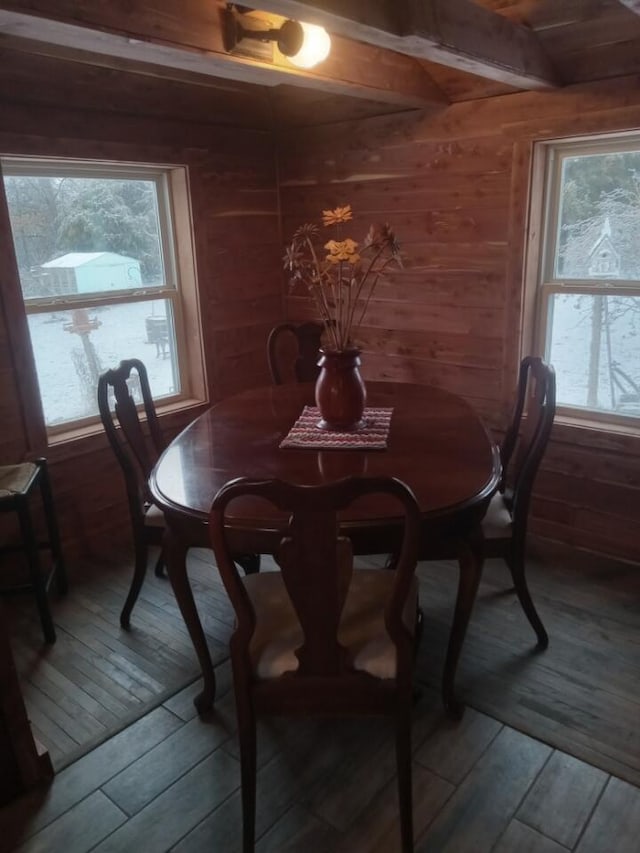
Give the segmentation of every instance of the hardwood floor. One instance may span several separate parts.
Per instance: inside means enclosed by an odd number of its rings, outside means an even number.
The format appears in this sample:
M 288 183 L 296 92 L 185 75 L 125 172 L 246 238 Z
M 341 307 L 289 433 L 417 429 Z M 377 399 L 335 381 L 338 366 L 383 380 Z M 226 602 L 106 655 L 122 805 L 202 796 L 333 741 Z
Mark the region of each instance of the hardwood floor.
M 132 570 L 127 554 L 116 560 L 79 567 L 70 579 L 70 588 L 66 597 L 51 596 L 58 641 L 52 646 L 44 645 L 33 601 L 28 597 L 6 601 L 12 647 L 34 735 L 48 750 L 57 770 L 188 684 L 200 675 L 196 658 L 167 578 L 156 578 L 150 570 L 133 613 L 130 632 L 119 626 L 119 614 L 127 592 Z M 193 550 L 189 563 L 190 575 L 215 664 L 227 658 L 227 645 L 232 623 L 231 610 L 217 572 L 211 567 L 210 552 Z
M 516 728 L 636 785 L 640 784 L 640 566 L 615 562 L 577 552 L 571 556 L 540 542 L 530 550 L 527 568 L 530 590 L 550 638 L 549 648 L 536 653 L 534 634 L 514 594 L 508 588 L 508 571 L 502 561 L 488 560 L 457 673 L 460 693 L 468 704 Z M 421 602 L 426 616 L 417 669 L 418 679 L 435 688 L 440 681 L 458 574 L 449 564 L 422 563 L 419 568 Z
M 512 594 L 503 593 L 507 575 L 501 563 L 488 563 L 459 671 L 460 692 L 471 705 L 458 725 L 443 718 L 438 686 L 457 578 L 455 566 L 437 563 L 420 565 L 421 599 L 427 619 L 417 668 L 422 693 L 416 706 L 414 730 L 414 802 L 417 852 L 576 853 L 635 853 L 640 829 L 640 790 L 631 783 L 639 771 L 639 569 L 580 556 L 569 562 L 547 550 L 530 561 L 530 586 L 552 640 L 547 652 L 532 655 L 533 634 Z M 225 651 L 232 615 L 207 551 L 193 553 L 189 571 L 219 674 L 219 701 L 207 720 L 197 719 L 191 700 L 199 688 L 195 659 L 167 581 L 150 576 L 135 611 L 131 633 L 120 630 L 117 616 L 129 582 L 127 564 L 97 566 L 74 579 L 68 598 L 52 602 L 59 642 L 44 651 L 33 602 L 11 600 L 10 632 L 34 731 L 50 750 L 59 770 L 50 789 L 29 795 L 0 812 L 0 851 L 170 851 L 240 850 L 239 774 L 233 703 Z M 258 851 L 387 853 L 399 849 L 393 737 L 382 721 L 277 721 L 262 724 L 259 736 Z
M 193 684 L 60 772 L 48 791 L 30 794 L 0 812 L 0 848 L 7 851 L 66 853 L 144 851 L 188 853 L 240 851 L 239 766 L 229 671 L 226 662 L 218 668 L 221 696 L 208 719 L 197 719 L 191 700 L 199 685 Z M 470 708 L 459 725 L 444 720 L 437 695 L 426 689 L 415 709 L 413 774 L 416 853 L 567 853 L 635 853 L 640 832 L 640 790 Z M 392 730 L 383 721 L 270 720 L 260 725 L 256 853 L 392 853 L 400 849 Z

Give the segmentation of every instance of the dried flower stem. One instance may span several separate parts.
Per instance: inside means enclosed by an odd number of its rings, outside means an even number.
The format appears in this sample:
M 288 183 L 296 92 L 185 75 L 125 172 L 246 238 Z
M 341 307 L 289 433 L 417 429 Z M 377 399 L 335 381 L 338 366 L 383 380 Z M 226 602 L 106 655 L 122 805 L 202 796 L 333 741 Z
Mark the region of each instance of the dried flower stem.
M 342 234 L 342 224 L 352 219 L 351 206 L 345 206 L 323 211 L 323 225 L 336 228 L 336 238 L 323 244 L 327 254 L 322 258 L 314 242 L 320 236 L 318 227 L 313 224 L 305 224 L 298 228 L 285 256 L 285 267 L 293 274 L 291 282 L 293 287 L 298 281 L 305 284 L 324 323 L 331 346 L 337 350 L 343 350 L 353 345 L 351 334 L 357 316 L 361 326 L 378 282 L 390 265 L 402 266 L 398 246 L 389 225 L 372 226 L 361 249 L 358 243 Z

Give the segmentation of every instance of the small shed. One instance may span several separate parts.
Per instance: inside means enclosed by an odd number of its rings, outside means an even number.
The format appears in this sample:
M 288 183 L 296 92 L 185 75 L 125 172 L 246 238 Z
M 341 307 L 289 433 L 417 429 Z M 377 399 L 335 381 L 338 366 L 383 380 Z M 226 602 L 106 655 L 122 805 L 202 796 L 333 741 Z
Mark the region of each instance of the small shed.
M 41 265 L 42 271 L 47 278 L 46 289 L 48 294 L 92 293 L 125 290 L 141 286 L 141 277 L 140 262 L 134 258 L 111 252 L 71 252 Z

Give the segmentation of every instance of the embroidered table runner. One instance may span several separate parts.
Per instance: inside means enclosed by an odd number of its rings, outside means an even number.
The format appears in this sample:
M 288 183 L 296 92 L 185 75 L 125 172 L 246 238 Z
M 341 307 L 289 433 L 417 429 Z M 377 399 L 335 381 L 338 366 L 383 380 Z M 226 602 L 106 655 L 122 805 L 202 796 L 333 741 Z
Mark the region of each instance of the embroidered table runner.
M 302 413 L 289 432 L 280 444 L 280 448 L 335 449 L 386 449 L 387 441 L 393 408 L 365 408 L 360 426 L 352 431 L 337 431 L 321 429 L 317 425 L 321 418 L 318 407 L 305 406 Z

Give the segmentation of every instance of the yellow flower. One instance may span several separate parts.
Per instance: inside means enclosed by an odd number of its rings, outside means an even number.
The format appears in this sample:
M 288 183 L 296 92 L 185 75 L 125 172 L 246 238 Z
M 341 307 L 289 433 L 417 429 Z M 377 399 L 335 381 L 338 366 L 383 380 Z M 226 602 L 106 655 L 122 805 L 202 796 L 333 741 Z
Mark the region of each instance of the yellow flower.
M 330 240 L 324 247 L 329 253 L 326 257 L 327 261 L 332 264 L 336 264 L 342 261 L 346 261 L 352 264 L 357 264 L 361 256 L 357 253 L 358 243 L 349 238 L 342 241 Z
M 335 208 L 334 210 L 323 210 L 322 214 L 324 226 L 334 225 L 352 220 L 352 213 L 350 204 L 344 206 Z

